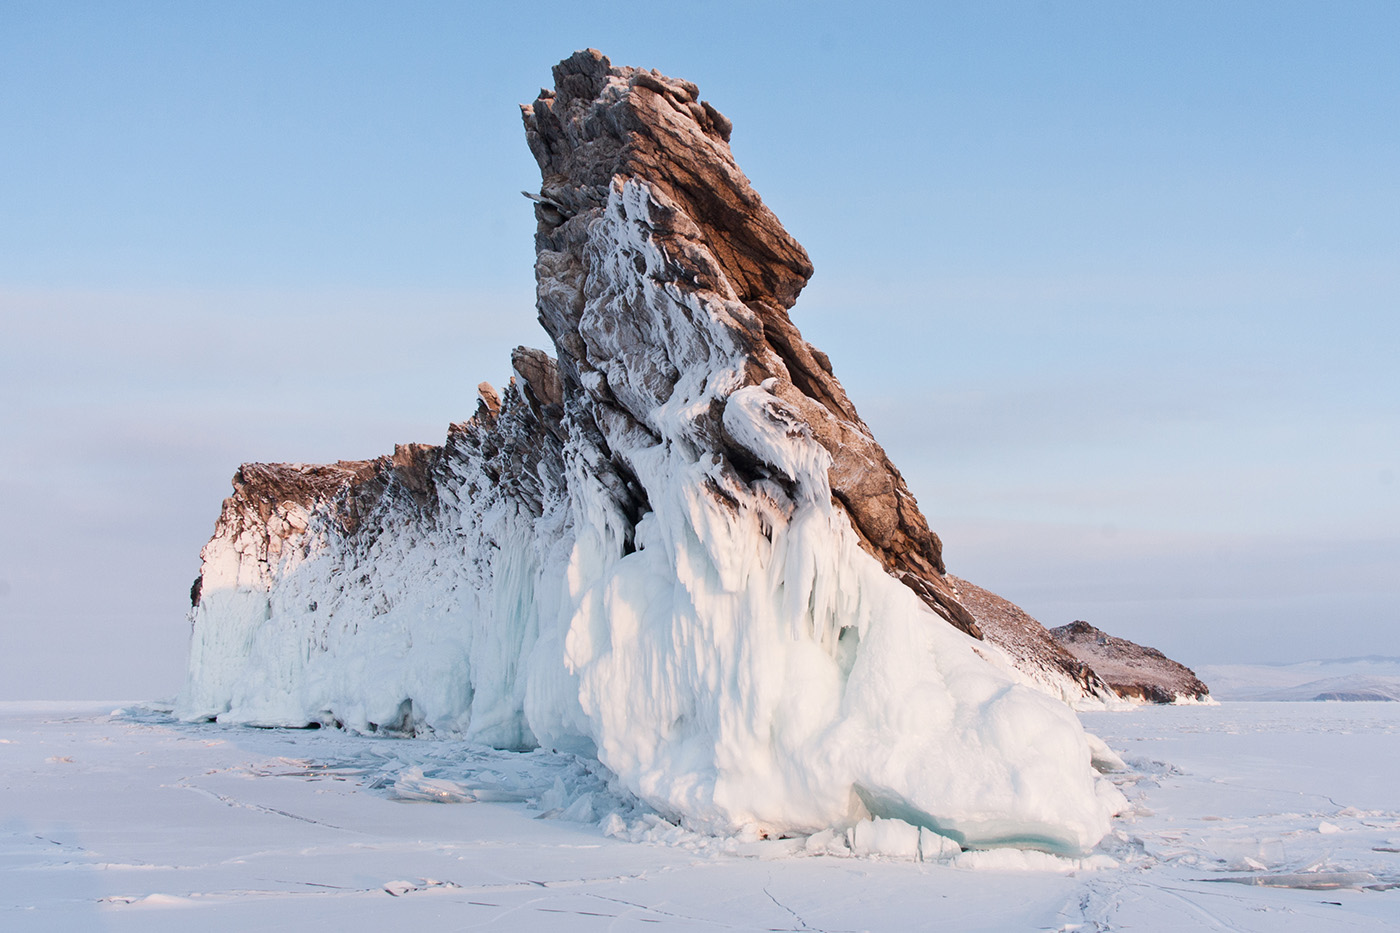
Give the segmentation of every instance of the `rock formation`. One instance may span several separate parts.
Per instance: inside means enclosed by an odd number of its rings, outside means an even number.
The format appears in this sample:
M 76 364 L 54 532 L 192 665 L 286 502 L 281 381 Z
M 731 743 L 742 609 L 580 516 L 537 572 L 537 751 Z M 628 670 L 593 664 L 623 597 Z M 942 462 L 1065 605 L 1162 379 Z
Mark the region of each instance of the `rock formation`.
M 650 418 L 670 397 L 680 373 L 712 362 L 718 353 L 738 357 L 742 384 L 766 388 L 831 457 L 830 491 L 860 537 L 861 545 L 938 613 L 974 637 L 977 627 L 945 582 L 940 540 L 930 530 L 899 473 L 869 431 L 834 376 L 827 356 L 804 341 L 787 314 L 813 271 L 808 258 L 750 186 L 729 152 L 730 122 L 699 97 L 695 85 L 637 69 L 612 70 L 598 53 L 579 53 L 556 68 L 557 92 L 545 91 L 523 111 L 527 137 L 544 179 L 536 204 L 538 303 L 541 323 L 555 342 L 565 379 L 586 389 L 597 420 L 620 422 L 626 429 L 660 437 Z M 665 329 L 669 322 L 615 286 L 614 276 L 597 274 L 595 264 L 622 259 L 636 263 L 666 257 L 646 272 L 653 287 L 675 283 L 724 307 L 724 316 L 703 339 L 672 346 Z M 771 479 L 777 472 L 743 441 L 726 434 L 721 404 L 691 416 L 687 429 L 704 449 L 714 451 L 737 483 Z M 601 220 L 623 230 L 628 221 L 644 223 L 648 241 L 601 253 L 591 227 Z M 645 503 L 630 501 L 623 508 L 637 514 Z M 618 461 L 619 474 L 634 475 L 631 466 Z
M 1042 689 L 1071 703 L 1085 699 L 1104 699 L 1113 695 L 1110 686 L 1105 684 L 1091 664 L 1073 654 L 1050 634 L 1043 625 L 1015 604 L 966 580 L 950 575 L 946 579 L 954 586 L 958 599 L 971 614 L 985 639 L 1008 654 L 1018 670 Z
M 1050 630 L 1050 634 L 1075 658 L 1093 669 L 1117 695 L 1124 698 L 1155 703 L 1199 702 L 1209 699 L 1209 688 L 1188 668 L 1154 648 L 1142 646 L 1128 640 L 1109 635 L 1084 621 L 1076 621 Z
M 1090 770 L 1093 747 L 1063 699 L 1104 693 L 1100 681 L 1053 646 L 1033 619 L 946 575 L 940 546 L 903 481 L 834 377 L 829 359 L 804 341 L 788 316 L 812 266 L 740 172 L 729 150 L 730 123 L 687 82 L 612 64 L 588 50 L 555 67 L 555 88 L 522 109 L 526 134 L 544 179 L 535 201 L 537 308 L 556 355 L 521 347 L 512 358 L 515 375 L 500 393 L 483 384 L 476 412 L 438 447 L 402 446 L 389 458 L 324 466 L 245 464 L 208 546 L 194 606 L 190 674 L 177 708 L 184 718 L 456 734 L 502 747 L 550 747 L 598 757 L 634 793 L 666 815 L 715 831 L 793 832 L 848 825 L 869 815 L 905 819 L 967 846 L 1012 844 L 1082 853 L 1101 837 L 1121 797 Z

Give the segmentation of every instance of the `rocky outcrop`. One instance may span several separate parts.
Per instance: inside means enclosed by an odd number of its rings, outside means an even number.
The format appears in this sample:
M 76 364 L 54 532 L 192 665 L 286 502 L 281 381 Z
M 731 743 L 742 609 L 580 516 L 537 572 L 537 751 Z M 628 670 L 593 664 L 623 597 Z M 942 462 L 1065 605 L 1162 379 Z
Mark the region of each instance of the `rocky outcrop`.
M 808 258 L 750 187 L 728 150 L 729 122 L 687 82 L 617 66 L 590 50 L 555 67 L 555 86 L 523 109 L 526 134 L 543 176 L 535 201 L 537 312 L 555 353 L 517 349 L 512 380 L 499 391 L 483 383 L 476 412 L 439 446 L 400 446 L 391 458 L 323 467 L 245 464 L 208 546 L 194 605 L 190 673 L 176 709 L 183 718 L 269 724 L 333 723 L 364 731 L 444 732 L 503 747 L 549 747 L 595 756 L 653 808 L 703 829 L 789 832 L 849 825 L 870 816 L 899 817 L 965 845 L 1023 845 L 1081 853 L 1103 835 L 1120 796 L 1091 773 L 1092 746 L 1064 702 L 1102 689 L 1091 676 L 1035 639 L 1036 626 L 986 595 L 980 617 L 964 603 L 912 494 L 836 380 L 829 359 L 803 339 L 787 314 L 812 271 Z
M 954 586 L 958 599 L 969 610 L 987 641 L 1004 651 L 1018 670 L 1047 692 L 1060 695 L 1068 702 L 1077 703 L 1086 699 L 1104 700 L 1115 694 L 1091 665 L 1068 650 L 1039 622 L 1018 606 L 998 595 L 950 574 L 947 579 Z
M 539 319 L 555 342 L 564 379 L 588 397 L 591 420 L 612 430 L 658 436 L 648 419 L 673 393 L 678 376 L 719 351 L 731 357 L 740 385 L 764 386 L 791 420 L 808 432 L 831 457 L 830 491 L 858 534 L 862 546 L 944 618 L 977 637 L 976 624 L 945 582 L 940 540 L 930 529 L 897 469 L 873 437 L 833 373 L 829 358 L 804 340 L 787 315 L 813 270 L 807 256 L 750 186 L 728 149 L 730 122 L 698 98 L 696 85 L 637 68 L 614 68 L 600 52 L 579 52 L 555 68 L 557 91 L 543 91 L 532 105 L 522 107 L 527 137 L 544 179 L 535 204 Z M 643 296 L 612 292 L 612 277 L 598 275 L 595 266 L 611 259 L 643 264 L 650 256 L 662 260 L 646 271 L 657 286 L 673 285 L 726 311 L 702 340 L 673 342 Z M 688 427 L 696 442 L 721 458 L 727 474 L 744 484 L 780 473 L 724 430 L 721 398 L 707 410 L 695 414 Z M 646 241 L 607 256 L 598 251 L 592 228 L 609 215 L 644 218 Z M 619 478 L 635 474 L 631 466 L 613 456 Z M 606 305 L 612 313 L 588 315 L 589 303 Z M 619 503 L 639 515 L 643 502 Z
M 1167 657 L 1157 649 L 1139 645 L 1128 640 L 1109 635 L 1084 621 L 1077 621 L 1050 630 L 1050 634 L 1074 657 L 1088 666 L 1120 697 L 1154 703 L 1198 702 L 1208 700 L 1210 690 L 1189 668 Z

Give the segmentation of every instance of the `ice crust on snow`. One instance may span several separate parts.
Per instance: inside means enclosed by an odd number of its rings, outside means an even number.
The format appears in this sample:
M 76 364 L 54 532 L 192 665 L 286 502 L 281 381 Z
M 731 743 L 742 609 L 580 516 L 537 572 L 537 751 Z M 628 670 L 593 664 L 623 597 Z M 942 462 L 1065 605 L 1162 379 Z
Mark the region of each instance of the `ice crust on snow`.
M 1030 687 L 984 643 L 949 623 L 951 610 L 892 574 L 833 487 L 834 458 L 789 380 L 754 376 L 754 315 L 720 257 L 676 201 L 642 176 L 617 176 L 600 204 L 541 220 L 540 308 L 560 356 L 557 364 L 537 351 L 517 352 L 517 378 L 498 395 L 486 388 L 477 418 L 454 429 L 443 449 L 397 451 L 393 462 L 282 468 L 266 478 L 247 465 L 205 551 L 181 718 L 264 725 L 335 724 L 353 730 L 453 735 L 501 748 L 548 747 L 595 758 L 635 797 L 689 830 L 769 836 L 852 828 L 851 845 L 877 853 L 1016 846 L 1080 856 L 1103 836 L 1124 798 L 1091 767 L 1104 754 L 1066 704 Z M 395 793 L 425 801 L 472 793 L 419 774 L 403 774 Z M 632 70 L 610 69 L 599 93 L 611 107 L 641 86 Z M 580 252 L 549 248 L 548 224 L 559 226 Z M 580 817 L 620 820 L 577 802 Z

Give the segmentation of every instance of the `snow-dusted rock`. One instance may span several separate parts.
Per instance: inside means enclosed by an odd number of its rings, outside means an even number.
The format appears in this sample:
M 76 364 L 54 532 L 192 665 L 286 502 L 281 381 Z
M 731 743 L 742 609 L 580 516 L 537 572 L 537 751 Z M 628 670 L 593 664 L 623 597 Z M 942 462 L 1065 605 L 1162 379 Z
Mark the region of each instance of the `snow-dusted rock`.
M 992 592 L 953 575 L 946 577 L 954 585 L 958 600 L 970 611 L 987 642 L 1002 654 L 1015 672 L 1029 684 L 1074 705 L 1082 704 L 1092 706 L 1113 701 L 1118 696 L 1100 677 L 1095 668 L 1062 645 L 1044 626 L 1018 606 Z
M 254 723 L 335 722 L 356 730 L 449 731 L 502 747 L 549 746 L 595 756 L 647 804 L 700 830 L 808 833 L 882 817 L 970 847 L 1021 845 L 1074 854 L 1094 846 L 1123 798 L 1091 770 L 1094 749 L 1063 697 L 1095 688 L 1075 671 L 1024 673 L 1013 652 L 990 645 L 944 571 L 941 548 L 904 483 L 836 381 L 829 359 L 804 341 L 786 314 L 812 270 L 805 254 L 749 186 L 728 150 L 729 123 L 689 83 L 611 64 L 591 50 L 556 66 L 555 87 L 524 109 L 525 130 L 544 177 L 536 208 L 537 310 L 557 356 L 521 348 L 512 358 L 516 375 L 500 393 L 484 385 L 475 417 L 452 428 L 443 447 L 404 447 L 377 461 L 322 467 L 245 464 L 208 546 L 194 608 L 190 675 L 177 709 L 183 717 Z
M 1079 661 L 1090 666 L 1120 696 L 1128 699 L 1157 703 L 1173 703 L 1210 701 L 1209 689 L 1189 668 L 1167 657 L 1159 650 L 1108 634 L 1084 621 L 1076 621 L 1050 630 L 1051 636 Z

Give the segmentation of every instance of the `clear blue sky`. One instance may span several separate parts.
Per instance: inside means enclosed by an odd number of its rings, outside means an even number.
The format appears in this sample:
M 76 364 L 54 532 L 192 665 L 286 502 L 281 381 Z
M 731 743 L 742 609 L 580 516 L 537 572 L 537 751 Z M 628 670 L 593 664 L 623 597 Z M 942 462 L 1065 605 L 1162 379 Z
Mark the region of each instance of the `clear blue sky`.
M 171 695 L 183 677 L 186 594 L 233 471 L 242 460 L 316 461 L 376 456 L 402 441 L 435 441 L 473 409 L 476 382 L 505 380 L 511 346 L 546 344 L 533 313 L 532 211 L 518 191 L 539 186 L 517 117 L 560 59 L 583 46 L 690 80 L 735 123 L 734 152 L 757 188 L 811 254 L 818 272 L 794 312 L 910 481 L 956 572 L 1014 599 L 1050 626 L 1081 618 L 1195 664 L 1400 652 L 1400 12 L 1396 3 L 991 3 L 851 4 L 79 3 L 5 1 L 0 21 L 0 698 Z

